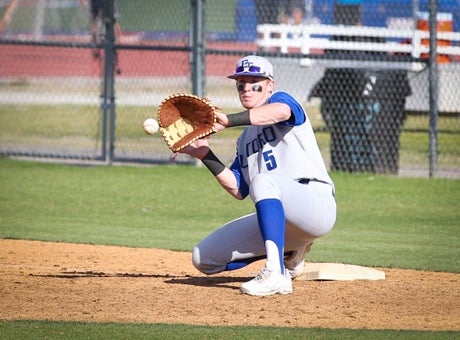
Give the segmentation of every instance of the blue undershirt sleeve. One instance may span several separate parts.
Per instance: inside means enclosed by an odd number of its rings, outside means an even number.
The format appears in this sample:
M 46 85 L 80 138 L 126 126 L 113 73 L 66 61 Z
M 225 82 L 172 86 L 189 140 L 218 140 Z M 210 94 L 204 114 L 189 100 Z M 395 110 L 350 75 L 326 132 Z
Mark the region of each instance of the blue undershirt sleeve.
M 237 185 L 241 194 L 243 198 L 247 197 L 249 193 L 249 187 L 244 178 L 242 173 L 240 164 L 238 158 L 235 158 L 234 162 L 231 164 L 230 169 L 233 173 L 234 174 L 237 181 Z
M 269 103 L 285 103 L 290 107 L 291 111 L 291 115 L 290 119 L 279 124 L 291 126 L 295 126 L 303 124 L 306 120 L 306 112 L 297 100 L 293 98 L 290 94 L 285 92 L 281 91 L 280 92 L 276 92 L 269 98 Z

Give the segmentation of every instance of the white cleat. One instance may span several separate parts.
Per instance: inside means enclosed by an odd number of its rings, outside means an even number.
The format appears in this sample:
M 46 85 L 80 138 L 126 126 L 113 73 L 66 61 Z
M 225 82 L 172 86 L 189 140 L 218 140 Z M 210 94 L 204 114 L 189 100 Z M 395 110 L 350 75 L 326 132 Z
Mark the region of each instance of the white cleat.
M 292 281 L 289 273 L 286 269 L 284 275 L 277 271 L 273 271 L 269 269 L 265 268 L 259 272 L 255 278 L 250 281 L 243 283 L 240 288 L 241 292 L 245 294 L 256 296 L 264 296 L 276 294 L 289 294 L 293 292 Z
M 304 269 L 305 261 L 305 257 L 306 255 L 310 250 L 312 243 L 308 243 L 303 249 L 293 251 L 293 252 L 289 257 L 285 259 L 284 263 L 286 270 L 290 275 L 292 279 L 294 279 L 298 277 L 303 273 Z

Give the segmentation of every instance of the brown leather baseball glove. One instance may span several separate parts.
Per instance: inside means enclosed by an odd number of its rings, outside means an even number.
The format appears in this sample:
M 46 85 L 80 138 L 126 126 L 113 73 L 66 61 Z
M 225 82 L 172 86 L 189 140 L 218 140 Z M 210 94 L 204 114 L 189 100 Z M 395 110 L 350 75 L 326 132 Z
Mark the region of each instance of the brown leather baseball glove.
M 160 127 L 160 131 L 168 147 L 174 152 L 178 152 L 198 139 L 206 137 L 216 132 L 214 125 L 216 121 L 216 109 L 208 100 L 195 95 L 183 93 L 178 93 L 169 96 L 162 101 L 157 112 L 157 119 Z

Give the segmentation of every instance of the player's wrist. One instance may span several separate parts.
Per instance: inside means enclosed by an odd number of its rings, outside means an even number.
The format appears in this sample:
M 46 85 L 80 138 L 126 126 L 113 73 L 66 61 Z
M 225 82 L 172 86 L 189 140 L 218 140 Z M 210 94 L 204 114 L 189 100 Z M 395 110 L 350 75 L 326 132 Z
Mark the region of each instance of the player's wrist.
M 242 126 L 252 125 L 251 124 L 250 116 L 249 114 L 249 110 L 245 110 L 245 111 L 238 113 L 231 114 L 227 115 L 228 123 L 227 127 Z
M 209 150 L 204 156 L 201 160 L 202 162 L 214 176 L 216 176 L 223 172 L 226 166 L 221 162 L 213 152 L 209 148 Z

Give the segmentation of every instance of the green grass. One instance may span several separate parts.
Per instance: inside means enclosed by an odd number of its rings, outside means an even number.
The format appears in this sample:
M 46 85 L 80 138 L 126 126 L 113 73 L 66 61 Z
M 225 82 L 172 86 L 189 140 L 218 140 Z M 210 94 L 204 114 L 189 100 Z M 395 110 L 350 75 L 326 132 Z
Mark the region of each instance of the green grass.
M 117 167 L 66 166 L 0 159 L 0 237 L 66 242 L 152 247 L 189 251 L 195 243 L 219 225 L 230 219 L 252 211 L 250 201 L 239 202 L 232 199 L 219 188 L 206 169 L 180 166 Z M 332 173 L 336 183 L 339 212 L 337 224 L 330 234 L 317 241 L 309 258 L 313 261 L 337 261 L 366 265 L 460 272 L 460 237 L 458 232 L 460 213 L 460 181 L 397 178 L 381 176 Z M 182 325 L 58 322 L 24 320 L 20 321 L 0 321 L 0 339 L 237 339 L 367 339 L 371 338 L 426 339 L 457 339 L 460 332 L 444 332 L 256 327 L 218 327 Z M 72 146 L 78 141 L 92 146 L 98 125 L 98 108 L 69 106 L 38 106 L 4 107 L 0 108 L 0 143 L 12 142 L 51 145 L 57 142 Z M 181 0 L 165 1 L 130 0 L 120 2 L 120 21 L 125 31 L 188 31 L 188 9 Z M 207 1 L 207 31 L 234 31 L 234 16 L 220 13 L 233 13 L 236 0 Z M 401 141 L 401 159 L 409 166 L 427 163 L 428 138 L 426 133 L 403 133 Z M 138 137 L 138 124 L 148 112 L 143 109 L 119 107 L 118 112 L 117 133 L 129 141 Z M 454 168 L 459 168 L 460 142 L 458 135 L 440 134 L 440 159 Z M 46 29 L 87 30 L 87 13 L 82 11 L 66 13 L 50 13 L 66 19 L 59 28 L 46 23 Z M 10 28 L 33 30 L 33 21 L 28 13 L 18 11 L 18 17 Z M 427 129 L 427 118 L 410 117 L 405 128 Z M 439 121 L 439 128 L 457 131 L 458 117 Z M 318 138 L 323 148 L 327 148 L 329 137 L 321 132 Z M 169 20 L 172 16 L 184 18 L 180 21 Z M 199 200 L 191 199 L 199 189 Z M 154 21 L 149 13 L 156 13 Z
M 20 321 L 0 322 L 0 339 L 87 339 L 195 339 L 340 339 L 367 339 L 371 337 L 375 339 L 455 339 L 459 332 L 432 332 L 385 330 L 361 330 L 305 328 L 255 327 L 194 326 L 178 324 L 174 325 L 158 324 L 130 324 L 108 323 L 48 322 L 29 321 Z
M 189 166 L 127 166 L 113 167 L 46 164 L 0 159 L 0 184 L 4 193 L 0 199 L 0 237 L 34 239 L 53 241 L 163 248 L 189 252 L 194 244 L 215 228 L 229 220 L 253 211 L 250 199 L 241 202 L 233 199 L 223 191 L 205 168 Z M 337 222 L 332 232 L 318 241 L 310 257 L 312 261 L 342 261 L 355 264 L 456 272 L 460 272 L 460 237 L 457 224 L 460 219 L 460 181 L 440 179 L 400 178 L 395 177 L 332 173 L 337 189 L 337 198 L 339 210 Z
M 188 31 L 190 10 L 188 6 L 188 1 L 184 7 L 184 0 L 155 1 L 139 0 L 130 0 L 128 1 L 119 1 L 119 10 L 120 16 L 119 20 L 124 30 L 131 31 Z M 237 0 L 220 0 L 216 1 L 206 1 L 207 31 L 225 31 L 232 32 L 234 29 L 234 14 Z M 155 13 L 155 20 L 149 15 L 146 13 Z M 173 18 L 183 18 L 183 21 L 171 20 Z M 142 11 L 137 10 L 142 7 Z M 222 14 L 227 13 L 227 15 Z
M 213 178 L 202 169 L 191 167 L 165 166 L 141 167 L 83 167 L 27 163 L 2 160 L 0 168 L 0 182 L 4 191 L 10 193 L 1 197 L 0 237 L 33 238 L 44 240 L 125 245 L 141 247 L 155 247 L 187 250 L 197 241 L 215 226 L 248 211 L 250 207 L 248 204 L 235 205 L 234 209 L 227 209 L 227 205 L 232 203 L 232 199 L 219 189 Z M 199 183 L 201 200 L 191 200 L 197 187 L 191 183 Z M 212 209 L 208 209 L 209 202 L 216 202 Z M 200 190 L 204 185 L 209 186 L 209 190 Z
M 46 106 L 38 105 L 34 106 L 22 105 L 0 105 L 0 138 L 8 140 L 17 143 L 22 139 L 37 137 L 56 139 L 78 135 L 86 137 L 94 137 L 97 131 L 99 118 L 99 111 L 97 107 L 86 105 L 66 105 Z
M 118 19 L 124 31 L 175 31 L 188 32 L 190 24 L 189 20 L 190 12 L 188 1 L 184 7 L 184 0 L 155 1 L 147 0 L 133 0 L 125 1 L 116 1 L 119 15 Z M 80 32 L 88 29 L 89 13 L 88 8 L 78 6 L 64 7 L 60 8 L 46 7 L 43 24 L 44 30 L 67 32 Z M 206 2 L 207 14 L 207 30 L 217 32 L 215 31 L 233 32 L 235 28 L 234 17 L 237 0 L 220 0 Z M 8 29 L 19 31 L 33 32 L 37 13 L 37 6 L 17 6 Z M 0 8 L 0 18 L 4 14 L 8 0 Z M 180 18 L 183 20 L 170 20 L 173 18 Z
M 0 198 L 0 237 L 51 241 L 163 248 L 189 252 L 194 244 L 222 223 L 253 210 L 251 202 L 234 200 L 221 189 L 206 169 L 188 166 L 84 166 L 36 163 L 2 158 L 0 162 L 0 184 L 2 191 Z M 317 241 L 309 259 L 313 261 L 335 261 L 364 265 L 456 272 L 460 272 L 460 236 L 458 232 L 460 188 L 460 180 L 402 178 L 361 174 L 332 173 L 337 188 L 338 220 L 332 232 Z M 425 332 L 415 331 L 287 328 L 257 327 L 204 327 L 184 325 L 58 322 L 25 320 L 21 321 L 5 321 L 0 321 L 0 339 L 104 339 L 149 338 L 254 339 L 271 338 L 357 339 L 380 338 L 422 339 L 457 338 L 460 332 Z
M 99 108 L 95 105 L 21 105 L 5 104 L 0 106 L 0 144 L 34 148 L 38 146 L 44 148 L 51 146 L 68 150 L 83 148 L 90 149 L 101 143 L 101 120 Z M 152 136 L 157 143 L 151 143 L 152 137 L 146 138 L 141 130 L 141 124 L 145 118 L 156 114 L 156 108 L 147 106 L 118 106 L 116 114 L 116 147 L 118 152 L 140 150 L 152 153 L 152 144 L 159 150 L 164 149 L 164 145 L 159 134 Z M 460 118 L 440 117 L 438 127 L 444 131 L 448 130 L 454 133 L 438 133 L 438 168 L 457 172 L 460 167 L 460 135 L 458 131 L 458 123 Z M 424 132 L 403 131 L 400 138 L 400 168 L 427 168 L 429 152 L 428 131 Z M 241 130 L 236 128 L 219 134 L 213 138 L 217 153 L 232 158 L 234 154 L 234 142 Z M 428 124 L 428 116 L 409 116 L 404 128 L 412 129 L 427 128 Z M 326 132 L 317 132 L 317 138 L 321 151 L 325 157 L 329 157 L 330 134 Z M 314 108 L 309 107 L 310 119 L 315 129 L 324 128 L 324 122 L 320 119 Z M 26 92 L 31 85 L 22 84 L 21 88 Z M 227 108 L 224 108 L 224 112 L 234 112 Z
M 337 184 L 339 213 L 337 223 L 332 233 L 321 240 L 322 249 L 310 257 L 313 261 L 318 260 L 335 261 L 338 252 L 344 252 L 339 255 L 342 261 L 366 265 L 460 272 L 460 252 L 455 251 L 460 247 L 460 238 L 458 234 L 460 187 L 459 181 L 397 178 L 381 176 L 353 176 L 342 174 L 335 174 L 334 178 Z M 443 243 L 448 240 L 449 245 Z

